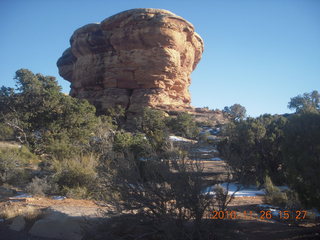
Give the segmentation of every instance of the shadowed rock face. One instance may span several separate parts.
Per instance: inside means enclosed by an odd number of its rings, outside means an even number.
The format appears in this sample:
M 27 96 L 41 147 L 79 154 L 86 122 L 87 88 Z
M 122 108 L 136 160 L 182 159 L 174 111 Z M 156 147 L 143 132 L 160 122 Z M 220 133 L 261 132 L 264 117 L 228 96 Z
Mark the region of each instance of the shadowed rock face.
M 199 35 L 195 33 L 193 25 L 182 18 L 166 10 L 154 9 L 134 9 L 120 13 L 108 18 L 97 24 L 88 24 L 75 31 L 70 40 L 71 47 L 66 50 L 57 62 L 59 73 L 63 78 L 71 82 L 71 96 L 87 99 L 96 106 L 99 111 L 117 105 L 121 105 L 131 112 L 138 111 L 143 106 L 170 109 L 182 109 L 190 106 L 190 95 L 188 89 L 191 80 L 190 75 L 195 68 L 201 57 L 203 50 L 203 42 Z

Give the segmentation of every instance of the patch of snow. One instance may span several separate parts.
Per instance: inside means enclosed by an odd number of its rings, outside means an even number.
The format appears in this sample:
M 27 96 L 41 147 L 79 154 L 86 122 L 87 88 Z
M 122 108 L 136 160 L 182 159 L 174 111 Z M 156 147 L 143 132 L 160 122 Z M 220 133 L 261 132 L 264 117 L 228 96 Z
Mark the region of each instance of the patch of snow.
M 265 189 L 260 189 L 256 186 L 254 185 L 245 186 L 241 184 L 237 183 L 229 183 L 229 187 L 227 183 L 221 183 L 223 184 L 218 184 L 211 186 L 205 188 L 202 192 L 202 193 L 211 195 L 215 195 L 215 189 L 217 186 L 221 186 L 226 192 L 228 186 L 228 195 L 233 195 L 233 193 L 235 197 L 247 197 L 262 196 L 266 194 Z M 270 209 L 276 209 L 276 211 L 278 207 L 270 205 L 265 204 L 261 204 L 257 206 L 263 209 L 268 209 L 272 211 L 274 211 Z M 282 190 L 285 190 L 290 189 L 286 186 L 276 186 L 278 187 Z M 275 212 L 274 214 L 279 214 Z M 320 218 L 320 214 L 319 212 L 319 216 Z
M 266 204 L 260 204 L 256 206 L 262 209 L 271 208 L 276 208 L 274 206 Z
M 213 129 L 209 131 L 211 133 L 209 134 L 216 135 L 220 133 L 220 128 L 215 128 L 217 129 Z
M 22 193 L 18 195 L 13 197 L 13 198 L 17 199 L 15 198 L 31 198 L 34 196 L 24 193 Z
M 280 208 L 272 205 L 266 204 L 261 204 L 257 205 L 258 207 L 259 208 L 266 211 L 270 211 L 272 216 L 279 217 L 280 215 Z
M 211 135 L 206 138 L 209 140 L 217 140 L 219 138 L 217 136 Z
M 207 187 L 203 192 L 203 193 L 211 195 L 215 195 L 215 188 L 220 185 L 226 192 L 228 187 L 228 196 L 229 195 L 233 195 L 236 197 L 251 197 L 265 195 L 265 193 L 264 189 L 257 189 L 259 188 L 253 185 L 247 186 L 246 186 L 236 183 L 229 183 L 229 186 L 228 185 L 228 183 L 221 183 L 223 184 L 219 184 L 209 187 Z
M 63 200 L 67 198 L 64 196 L 53 196 L 52 199 L 55 200 Z
M 206 159 L 209 161 L 224 161 L 222 159 L 218 157 L 213 157 L 215 158 Z
M 179 142 L 195 142 L 197 141 L 193 140 L 177 136 L 171 135 L 170 137 L 169 135 L 169 140 Z
M 198 152 L 205 153 L 217 153 L 219 152 L 215 149 L 201 148 L 199 148 L 195 150 Z
M 267 210 L 271 211 L 271 214 L 276 217 L 279 217 L 280 213 L 280 210 L 272 208 L 271 208 Z
M 291 189 L 287 186 L 277 186 L 277 188 L 281 189 L 279 190 L 283 192 L 284 191 L 290 190 Z

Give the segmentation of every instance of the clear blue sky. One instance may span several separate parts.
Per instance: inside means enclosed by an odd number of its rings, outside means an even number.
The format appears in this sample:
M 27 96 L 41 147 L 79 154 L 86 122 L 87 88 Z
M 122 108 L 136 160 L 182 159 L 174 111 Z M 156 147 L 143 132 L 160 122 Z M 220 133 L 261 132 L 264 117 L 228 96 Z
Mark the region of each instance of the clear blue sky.
M 108 17 L 121 11 L 136 8 L 160 8 L 169 10 L 193 23 L 197 32 L 203 37 L 205 45 L 205 51 L 199 65 L 192 75 L 192 83 L 190 88 L 192 96 L 192 105 L 197 107 L 206 106 L 213 109 L 239 103 L 245 106 L 249 115 L 256 116 L 265 113 L 288 113 L 287 104 L 290 98 L 302 93 L 314 90 L 320 91 L 320 0 L 219 0 L 196 1 L 180 0 L 120 0 L 116 1 L 98 0 L 83 1 L 79 0 L 0 0 L 0 85 L 14 86 L 13 76 L 16 70 L 20 68 L 27 68 L 36 73 L 55 76 L 65 92 L 69 92 L 69 83 L 59 76 L 56 62 L 63 52 L 69 45 L 69 39 L 75 29 L 92 22 L 99 22 Z

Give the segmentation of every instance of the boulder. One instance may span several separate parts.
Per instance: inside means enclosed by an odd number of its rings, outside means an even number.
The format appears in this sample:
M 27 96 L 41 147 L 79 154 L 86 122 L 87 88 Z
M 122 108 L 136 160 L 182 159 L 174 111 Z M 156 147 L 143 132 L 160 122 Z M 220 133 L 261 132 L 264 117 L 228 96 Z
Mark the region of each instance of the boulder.
M 193 25 L 184 19 L 166 10 L 141 8 L 122 12 L 108 18 L 99 23 L 85 25 L 74 32 L 70 40 L 70 46 L 59 59 L 57 63 L 60 75 L 65 79 L 71 82 L 70 96 L 86 99 L 97 107 L 98 111 L 103 111 L 108 108 L 120 105 L 129 111 L 136 112 L 143 106 L 171 109 L 182 109 L 190 107 L 191 100 L 188 88 L 191 82 L 190 75 L 200 60 L 204 48 L 202 39 L 194 30 Z

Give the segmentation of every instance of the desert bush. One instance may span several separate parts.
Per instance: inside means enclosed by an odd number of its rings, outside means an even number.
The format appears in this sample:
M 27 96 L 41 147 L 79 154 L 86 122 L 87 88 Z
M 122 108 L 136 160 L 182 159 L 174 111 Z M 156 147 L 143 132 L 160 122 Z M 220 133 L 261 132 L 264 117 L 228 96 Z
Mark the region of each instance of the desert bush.
M 25 147 L 15 148 L 0 149 L 0 182 L 3 183 L 16 184 L 20 184 L 28 181 L 29 175 L 25 168 L 32 162 L 38 161 L 37 157 L 33 154 Z
M 208 137 L 210 136 L 210 132 L 206 132 L 202 134 L 199 136 L 199 141 L 204 143 L 208 143 L 209 141 Z
M 121 152 L 125 151 L 129 149 L 131 145 L 133 140 L 133 136 L 132 133 L 128 132 L 121 131 L 117 131 L 115 135 L 114 140 L 113 149 L 117 152 Z
M 266 193 L 264 197 L 265 202 L 269 204 L 276 205 L 274 206 L 286 207 L 288 202 L 288 198 L 285 192 L 281 192 L 281 190 L 273 184 L 270 178 L 270 177 L 267 176 L 265 179 L 265 187 Z
M 193 139 L 197 137 L 199 133 L 199 130 L 196 124 L 194 117 L 189 114 L 185 113 L 178 113 L 177 117 L 172 117 L 169 121 L 168 119 L 167 125 L 171 131 L 173 133 L 176 135 L 188 138 L 193 138 Z
M 94 132 L 94 137 L 91 138 L 90 145 L 90 150 L 96 153 L 101 155 L 106 154 L 106 153 L 111 151 L 113 147 L 114 141 L 114 137 L 117 127 L 110 116 L 99 116 L 97 125 L 96 126 Z
M 276 184 L 283 184 L 285 181 L 285 174 L 283 154 L 281 147 L 284 135 L 284 129 L 288 120 L 284 116 L 266 114 L 256 118 L 249 118 L 230 123 L 226 126 L 223 129 L 224 140 L 218 144 L 218 149 L 222 156 L 232 168 L 239 181 L 240 181 L 246 184 L 253 184 L 257 182 L 262 185 L 264 184 L 265 176 L 268 175 Z
M 108 119 L 108 122 L 113 123 L 111 124 L 117 127 L 119 126 L 120 127 L 124 125 L 125 121 L 126 109 L 119 105 L 114 106 L 116 107 L 110 108 L 109 108 L 103 113 L 101 114 L 105 114 L 99 117 L 103 117 L 104 119 Z
M 135 118 L 135 126 L 136 130 L 142 133 L 144 133 L 149 142 L 154 150 L 154 151 L 159 152 L 163 152 L 165 151 L 167 147 L 168 133 L 168 129 L 166 123 L 166 113 L 162 111 L 149 108 L 144 108 L 141 115 L 139 117 Z
M 133 134 L 129 132 L 119 131 L 117 131 L 114 138 L 114 142 L 113 147 L 114 151 L 121 153 L 123 153 L 125 157 L 126 156 L 130 153 L 132 153 L 135 158 L 135 159 L 146 158 L 150 157 L 150 155 L 152 151 L 152 147 L 150 143 L 146 137 L 145 134 L 141 133 L 137 133 Z
M 204 167 L 198 162 L 192 161 L 181 157 L 175 160 L 169 160 L 161 159 L 154 157 L 143 161 L 138 161 L 133 158 L 115 159 L 114 164 L 108 171 L 105 171 L 104 182 L 106 186 L 106 191 L 110 194 L 110 198 L 117 207 L 120 212 L 125 212 L 132 211 L 140 215 L 142 219 L 146 219 L 156 225 L 161 223 L 170 222 L 174 225 L 178 234 L 185 227 L 187 223 L 192 223 L 192 235 L 199 236 L 203 216 L 207 210 L 213 210 L 215 199 L 207 194 L 203 194 L 202 191 L 205 185 L 201 173 Z M 116 200 L 113 196 L 117 196 Z M 168 232 L 165 234 L 173 234 Z
M 15 139 L 20 142 L 29 146 L 32 152 L 39 154 L 55 154 L 55 152 L 61 153 L 66 150 L 64 143 L 69 147 L 73 149 L 78 147 L 80 148 L 87 144 L 90 140 L 91 135 L 97 122 L 97 118 L 95 115 L 95 107 L 85 100 L 77 99 L 62 93 L 60 87 L 54 77 L 35 74 L 26 69 L 21 69 L 16 72 L 15 81 L 16 79 L 16 89 L 5 87 L 0 88 L 0 123 L 8 125 L 15 131 Z M 54 142 L 53 152 L 51 146 Z M 58 151 L 59 147 L 64 151 Z
M 69 198 L 78 199 L 85 199 L 90 197 L 91 195 L 87 187 L 80 187 L 80 186 L 69 188 L 71 187 L 63 186 L 62 191 L 61 189 L 61 194 Z
M 26 187 L 26 191 L 34 196 L 44 196 L 47 194 L 52 192 L 54 187 L 49 183 L 46 177 L 41 179 L 41 178 L 36 177 L 32 179 L 32 180 Z
M 78 188 L 84 188 L 84 187 L 88 188 L 92 187 L 97 180 L 97 175 L 96 171 L 97 163 L 97 158 L 93 155 L 80 155 L 69 159 L 65 159 L 64 161 L 55 161 L 52 167 L 54 172 L 53 177 L 53 181 L 59 185 L 60 191 L 65 192 L 63 189 L 68 189 L 69 192 L 73 188 L 77 189 Z
M 2 206 L 0 209 L 0 218 L 8 219 L 12 219 L 18 216 L 23 216 L 26 220 L 30 220 L 38 218 L 42 215 L 42 211 L 39 209 L 33 206 L 27 206 L 23 207 L 20 205 L 14 205 L 9 204 Z
M 3 141 L 10 140 L 14 140 L 14 130 L 9 126 L 3 123 L 0 123 L 0 140 L 5 140 Z
M 290 189 L 290 190 L 285 191 L 285 193 L 287 197 L 287 199 L 286 208 L 291 209 L 301 209 L 302 207 L 302 205 L 299 199 L 299 197 L 298 193 L 293 190 Z

